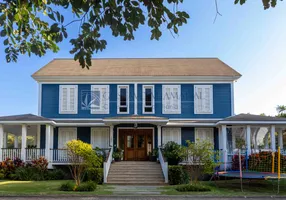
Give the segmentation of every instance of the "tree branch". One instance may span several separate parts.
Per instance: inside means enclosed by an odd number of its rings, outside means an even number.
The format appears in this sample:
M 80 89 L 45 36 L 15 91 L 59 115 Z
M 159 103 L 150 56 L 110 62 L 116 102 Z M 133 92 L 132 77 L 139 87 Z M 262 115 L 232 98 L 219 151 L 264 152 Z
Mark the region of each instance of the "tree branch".
M 219 12 L 217 0 L 215 0 L 216 12 L 215 18 L 213 23 L 215 23 L 218 16 L 222 16 L 223 15 Z

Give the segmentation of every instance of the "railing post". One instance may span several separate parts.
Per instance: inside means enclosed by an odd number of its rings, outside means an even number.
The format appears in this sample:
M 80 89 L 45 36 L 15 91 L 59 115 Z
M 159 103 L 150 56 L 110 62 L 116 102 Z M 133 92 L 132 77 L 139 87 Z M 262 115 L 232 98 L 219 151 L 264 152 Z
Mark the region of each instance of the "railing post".
M 46 125 L 46 136 L 45 151 L 45 157 L 48 161 L 50 166 L 50 150 L 49 152 L 50 148 L 50 141 L 51 131 L 51 127 L 50 125 Z
M 4 130 L 3 125 L 0 124 L 0 160 L 1 162 L 4 158 L 3 157 L 3 148 L 2 150 L 3 146 L 3 142 Z
M 27 125 L 23 124 L 22 127 L 22 139 L 21 154 L 21 158 L 23 161 L 24 163 L 26 160 L 26 145 L 27 147 L 26 143 L 27 139 L 26 140 L 27 134 Z
M 158 134 L 158 148 L 161 147 L 162 143 L 161 142 L 161 137 L 162 139 L 161 134 L 161 125 L 159 125 L 157 126 Z

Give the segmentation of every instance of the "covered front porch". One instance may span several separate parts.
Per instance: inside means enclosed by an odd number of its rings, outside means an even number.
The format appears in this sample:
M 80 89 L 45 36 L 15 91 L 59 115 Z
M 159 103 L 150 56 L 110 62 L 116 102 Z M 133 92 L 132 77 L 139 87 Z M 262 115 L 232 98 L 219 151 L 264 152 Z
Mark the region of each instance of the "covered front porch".
M 241 114 L 235 116 L 229 117 L 217 122 L 217 126 L 219 129 L 219 149 L 224 152 L 228 156 L 223 156 L 222 160 L 226 162 L 230 161 L 231 155 L 237 154 L 238 150 L 242 150 L 242 153 L 246 156 L 254 153 L 258 153 L 262 151 L 267 151 L 276 152 L 279 147 L 282 154 L 285 154 L 284 145 L 284 141 L 283 136 L 285 132 L 286 128 L 286 118 L 282 118 L 265 116 L 246 114 Z

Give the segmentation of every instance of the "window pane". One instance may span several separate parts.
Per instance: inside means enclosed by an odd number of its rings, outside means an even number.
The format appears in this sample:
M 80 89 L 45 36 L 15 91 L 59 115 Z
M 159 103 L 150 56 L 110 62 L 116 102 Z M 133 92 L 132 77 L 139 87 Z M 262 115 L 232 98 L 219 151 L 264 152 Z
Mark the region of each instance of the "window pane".
M 147 88 L 146 90 L 145 88 L 145 105 L 147 106 L 151 106 L 152 104 L 152 92 L 151 88 Z
M 127 94 L 127 89 L 125 88 L 121 88 L 120 91 L 120 105 L 126 106 L 127 104 L 126 100 Z
M 134 137 L 130 135 L 128 135 L 127 138 L 127 148 L 134 148 Z
M 145 112 L 152 112 L 152 107 L 145 107 Z
M 127 107 L 120 107 L 120 112 L 127 112 Z
M 145 144 L 145 139 L 144 135 L 138 135 L 138 148 L 144 148 Z

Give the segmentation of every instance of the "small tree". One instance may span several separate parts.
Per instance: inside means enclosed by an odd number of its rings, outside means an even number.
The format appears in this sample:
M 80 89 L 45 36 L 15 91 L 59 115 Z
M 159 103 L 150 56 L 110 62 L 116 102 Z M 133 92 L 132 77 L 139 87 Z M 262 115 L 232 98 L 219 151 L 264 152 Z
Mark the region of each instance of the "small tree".
M 91 145 L 87 143 L 85 143 L 79 140 L 72 140 L 67 143 L 68 156 L 70 164 L 69 167 L 72 176 L 75 181 L 77 187 L 78 186 L 79 186 L 83 178 L 86 171 L 88 167 L 93 167 L 97 168 L 101 166 L 102 162 L 102 158 L 99 157 L 94 150 L 93 150 Z
M 214 170 L 214 169 L 218 164 L 219 163 L 215 162 L 219 160 L 219 154 L 213 150 L 213 144 L 207 140 L 201 140 L 197 139 L 196 142 L 193 142 L 187 141 L 187 147 L 188 159 L 190 163 L 187 167 L 191 177 L 191 181 L 196 183 L 201 176 L 205 174 L 212 174 Z

